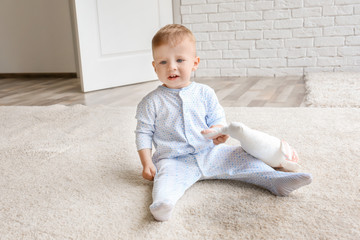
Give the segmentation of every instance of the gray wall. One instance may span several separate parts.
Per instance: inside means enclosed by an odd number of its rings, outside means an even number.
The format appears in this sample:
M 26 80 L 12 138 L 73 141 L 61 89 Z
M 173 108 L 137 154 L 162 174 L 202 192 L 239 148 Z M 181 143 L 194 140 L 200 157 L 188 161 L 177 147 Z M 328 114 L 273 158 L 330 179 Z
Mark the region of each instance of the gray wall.
M 75 58 L 70 15 L 69 0 L 0 0 L 0 73 L 49 73 L 76 72 Z

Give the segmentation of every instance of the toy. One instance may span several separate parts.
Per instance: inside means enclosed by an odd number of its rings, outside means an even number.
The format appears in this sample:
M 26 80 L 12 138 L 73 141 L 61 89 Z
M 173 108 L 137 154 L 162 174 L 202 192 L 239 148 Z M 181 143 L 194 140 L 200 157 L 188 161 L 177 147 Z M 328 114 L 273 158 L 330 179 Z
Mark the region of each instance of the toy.
M 242 147 L 246 152 L 257 158 L 261 160 L 265 163 L 274 168 L 279 168 L 285 171 L 298 171 L 300 167 L 299 163 L 298 165 L 299 158 L 296 152 L 288 143 L 268 134 L 252 129 L 248 127 L 242 123 L 236 122 L 232 122 L 227 126 L 219 128 L 212 128 L 202 131 L 203 136 L 206 138 L 211 139 L 218 135 L 223 134 L 227 134 L 236 139 L 239 140 Z

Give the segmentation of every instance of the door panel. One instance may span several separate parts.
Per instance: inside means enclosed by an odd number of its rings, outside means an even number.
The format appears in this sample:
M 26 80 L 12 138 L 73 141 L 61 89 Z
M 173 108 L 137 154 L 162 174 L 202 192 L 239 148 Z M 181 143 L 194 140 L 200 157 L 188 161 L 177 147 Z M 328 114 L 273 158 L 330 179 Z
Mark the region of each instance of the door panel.
M 152 67 L 151 40 L 153 36 L 159 28 L 167 24 L 172 23 L 172 7 L 171 0 L 134 0 L 130 1 L 108 0 L 75 0 L 74 4 L 75 14 L 75 23 L 77 30 L 77 35 L 79 54 L 79 68 L 83 91 L 85 92 L 135 83 L 157 79 Z

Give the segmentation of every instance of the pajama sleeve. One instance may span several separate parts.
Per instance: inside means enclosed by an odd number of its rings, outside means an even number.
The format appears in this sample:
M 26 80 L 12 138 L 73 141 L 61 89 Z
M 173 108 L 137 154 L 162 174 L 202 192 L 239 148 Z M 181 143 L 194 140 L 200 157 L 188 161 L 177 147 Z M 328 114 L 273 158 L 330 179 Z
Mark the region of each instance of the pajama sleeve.
M 207 101 L 206 100 L 207 105 L 207 109 L 206 122 L 209 128 L 210 127 L 214 125 L 226 125 L 226 119 L 223 107 L 220 104 L 214 90 L 210 89 L 208 92 Z
M 155 112 L 153 107 L 150 103 L 145 97 L 139 104 L 137 108 L 136 116 L 137 122 L 137 126 L 135 131 L 136 137 L 136 144 L 138 152 L 139 150 L 149 148 L 147 149 L 152 149 L 152 142 L 153 136 L 155 129 L 154 122 L 155 124 Z

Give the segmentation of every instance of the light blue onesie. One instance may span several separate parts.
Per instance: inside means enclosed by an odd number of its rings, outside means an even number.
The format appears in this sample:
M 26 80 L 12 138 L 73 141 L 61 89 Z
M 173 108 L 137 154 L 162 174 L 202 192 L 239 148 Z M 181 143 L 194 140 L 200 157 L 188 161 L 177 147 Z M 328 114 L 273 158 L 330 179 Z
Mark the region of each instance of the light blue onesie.
M 298 179 L 305 176 L 301 173 L 289 173 L 277 171 L 259 160 L 248 154 L 239 146 L 231 146 L 224 144 L 214 145 L 212 141 L 205 138 L 201 135 L 201 131 L 217 124 L 226 125 L 224 110 L 219 103 L 214 90 L 203 84 L 193 82 L 188 86 L 181 89 L 170 89 L 161 85 L 142 99 L 138 106 L 136 116 L 137 121 L 136 136 L 136 144 L 138 150 L 149 148 L 154 144 L 156 150 L 152 158 L 157 170 L 154 181 L 153 194 L 153 202 L 150 209 L 162 203 L 175 204 L 189 187 L 199 180 L 210 179 L 234 179 L 257 185 L 269 190 L 276 195 L 286 195 L 292 191 Z M 305 174 L 306 179 L 310 176 Z M 288 190 L 287 185 L 291 186 Z

